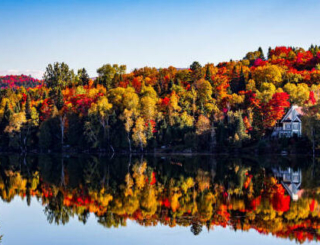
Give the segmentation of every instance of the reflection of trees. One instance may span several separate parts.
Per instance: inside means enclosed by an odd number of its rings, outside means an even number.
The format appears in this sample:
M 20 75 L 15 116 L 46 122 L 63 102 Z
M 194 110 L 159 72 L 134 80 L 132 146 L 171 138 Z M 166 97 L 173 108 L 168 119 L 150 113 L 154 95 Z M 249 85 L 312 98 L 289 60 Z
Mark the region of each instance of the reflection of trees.
M 191 232 L 195 235 L 199 235 L 201 233 L 202 229 L 202 224 L 199 222 L 192 222 L 191 229 L 190 227 Z
M 86 224 L 87 221 L 90 215 L 90 212 L 88 210 L 84 210 L 84 212 L 80 213 L 78 216 L 78 220 L 84 224 Z
M 64 205 L 63 204 L 63 198 L 64 200 L 63 194 L 59 191 L 56 197 L 52 198 L 48 204 L 45 208 L 44 212 L 47 216 L 47 219 L 49 223 L 53 223 L 53 222 L 57 224 L 66 224 L 69 220 L 70 212 L 68 207 Z
M 80 222 L 86 223 L 91 213 L 97 217 L 98 223 L 108 228 L 113 227 L 125 226 L 127 219 L 131 219 L 144 226 L 152 226 L 159 223 L 173 227 L 177 225 L 189 226 L 194 235 L 200 234 L 204 225 L 210 230 L 216 225 L 225 227 L 229 226 L 235 230 L 247 230 L 253 228 L 262 233 L 271 233 L 280 237 L 292 237 L 300 241 L 304 241 L 308 239 L 320 239 L 316 232 L 320 226 L 320 196 L 312 190 L 306 190 L 304 197 L 297 202 L 290 202 L 284 190 L 275 178 L 271 178 L 267 163 L 262 166 L 250 164 L 240 159 L 232 160 L 221 159 L 214 162 L 207 160 L 208 165 L 203 164 L 204 159 L 198 166 L 195 160 L 190 161 L 172 157 L 155 161 L 144 159 L 132 159 L 132 164 L 128 164 L 128 158 L 115 158 L 111 160 L 102 157 L 98 158 L 93 156 L 82 158 L 71 157 L 65 158 L 49 156 L 41 156 L 35 160 L 31 158 L 24 164 L 12 164 L 8 161 L 0 165 L 0 195 L 2 199 L 9 202 L 17 195 L 29 202 L 32 197 L 37 197 L 45 207 L 45 214 L 50 223 L 63 224 L 67 223 L 70 217 L 76 216 Z M 303 170 L 303 174 L 309 174 L 310 169 Z M 307 181 L 306 185 L 312 184 Z
M 120 226 L 126 226 L 126 222 L 125 218 L 114 214 L 115 213 L 109 212 L 108 212 L 103 215 L 104 216 L 99 216 L 98 219 L 98 223 L 99 223 L 105 227 L 108 228 L 114 227 L 116 228 Z

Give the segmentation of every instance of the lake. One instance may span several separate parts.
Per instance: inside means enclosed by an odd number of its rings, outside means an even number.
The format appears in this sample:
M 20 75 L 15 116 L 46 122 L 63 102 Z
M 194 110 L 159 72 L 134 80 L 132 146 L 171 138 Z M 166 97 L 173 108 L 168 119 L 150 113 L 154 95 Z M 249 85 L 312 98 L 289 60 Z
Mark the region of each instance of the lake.
M 316 160 L 301 156 L 292 157 L 275 155 L 262 157 L 246 156 L 182 156 L 176 155 L 150 156 L 40 155 L 0 155 L 0 226 L 1 244 L 147 244 L 272 244 L 317 243 L 320 239 L 320 192 L 319 165 Z

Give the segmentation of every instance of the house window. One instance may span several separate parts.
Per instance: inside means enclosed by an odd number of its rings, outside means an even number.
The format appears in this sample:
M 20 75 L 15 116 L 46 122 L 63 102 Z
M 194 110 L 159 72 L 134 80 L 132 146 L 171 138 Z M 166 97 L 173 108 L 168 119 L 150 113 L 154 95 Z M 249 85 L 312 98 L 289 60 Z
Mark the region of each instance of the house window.
M 299 129 L 299 125 L 298 124 L 294 124 L 293 127 L 294 130 L 298 130 Z
M 291 129 L 291 125 L 290 124 L 286 124 L 285 127 L 286 130 L 290 130 Z

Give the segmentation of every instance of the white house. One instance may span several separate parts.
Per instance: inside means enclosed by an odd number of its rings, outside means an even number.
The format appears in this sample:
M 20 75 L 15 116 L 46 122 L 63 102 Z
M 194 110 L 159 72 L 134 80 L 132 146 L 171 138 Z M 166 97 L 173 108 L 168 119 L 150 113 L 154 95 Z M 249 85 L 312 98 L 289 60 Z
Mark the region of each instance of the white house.
M 299 138 L 300 137 L 302 132 L 302 126 L 301 117 L 303 114 L 302 107 L 297 106 L 293 105 L 274 129 L 272 135 L 272 137 L 292 137 L 296 134 Z
M 291 197 L 293 201 L 297 201 L 301 196 L 303 192 L 303 190 L 299 190 L 302 182 L 302 175 L 301 170 L 295 171 L 291 168 L 286 168 L 288 169 L 283 170 L 280 168 L 272 168 L 272 170 L 275 176 L 279 179 L 280 179 L 281 183 Z

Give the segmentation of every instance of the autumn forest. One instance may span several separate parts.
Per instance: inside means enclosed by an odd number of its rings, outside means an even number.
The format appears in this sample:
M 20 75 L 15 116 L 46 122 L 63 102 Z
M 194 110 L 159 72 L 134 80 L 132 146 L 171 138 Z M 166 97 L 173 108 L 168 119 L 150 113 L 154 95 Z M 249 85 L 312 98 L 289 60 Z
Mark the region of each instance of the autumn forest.
M 187 68 L 170 67 L 161 69 L 146 67 L 127 72 L 125 65 L 107 64 L 97 69 L 98 78 L 90 78 L 85 68 L 73 72 L 66 63 L 48 64 L 42 81 L 24 75 L 0 77 L 0 150 L 22 152 L 59 152 L 63 151 L 92 152 L 208 152 L 237 152 L 241 151 L 278 152 L 284 149 L 294 152 L 310 153 L 312 142 L 317 146 L 320 139 L 320 47 L 311 45 L 309 49 L 286 47 L 269 48 L 266 56 L 260 47 L 257 51 L 249 52 L 241 60 L 202 65 L 195 61 Z M 292 104 L 304 107 L 303 128 L 303 137 L 289 139 L 273 139 L 270 133 Z
M 41 217 L 45 216 L 48 223 L 59 225 L 65 225 L 75 219 L 84 224 L 94 217 L 94 222 L 107 229 L 129 226 L 132 221 L 142 226 L 150 227 L 159 225 L 171 227 L 186 227 L 195 235 L 211 232 L 220 227 L 248 232 L 254 230 L 263 235 L 271 235 L 279 238 L 288 239 L 301 243 L 315 241 L 320 241 L 320 213 L 319 164 L 313 165 L 308 158 L 297 159 L 275 158 L 255 159 L 247 156 L 242 158 L 222 157 L 216 159 L 210 156 L 194 157 L 171 156 L 164 158 L 116 157 L 112 159 L 90 155 L 80 156 L 72 155 L 68 157 L 54 156 L 46 154 L 26 157 L 11 154 L 0 156 L 0 197 L 3 202 L 14 204 L 17 199 L 22 200 L 23 206 L 41 203 Z M 276 176 L 271 171 L 275 167 L 285 169 L 291 167 L 302 169 L 303 179 L 302 186 L 303 192 L 299 200 L 293 202 Z

